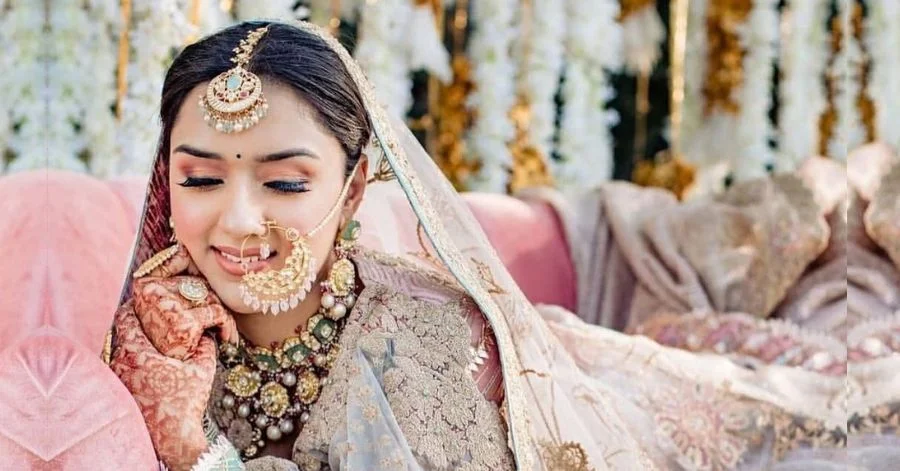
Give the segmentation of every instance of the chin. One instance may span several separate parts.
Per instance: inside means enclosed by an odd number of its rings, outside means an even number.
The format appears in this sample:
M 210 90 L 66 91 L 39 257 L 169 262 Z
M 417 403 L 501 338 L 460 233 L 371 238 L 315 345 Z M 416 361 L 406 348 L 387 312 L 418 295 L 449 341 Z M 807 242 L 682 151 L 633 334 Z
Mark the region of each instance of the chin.
M 256 312 L 252 308 L 244 304 L 240 295 L 239 282 L 235 282 L 222 280 L 208 280 L 210 286 L 223 305 L 231 312 L 237 314 L 252 314 Z
M 230 296 L 220 297 L 222 304 L 231 312 L 235 314 L 255 314 L 256 312 L 250 307 L 245 305 L 238 295 L 236 293 L 234 296 Z

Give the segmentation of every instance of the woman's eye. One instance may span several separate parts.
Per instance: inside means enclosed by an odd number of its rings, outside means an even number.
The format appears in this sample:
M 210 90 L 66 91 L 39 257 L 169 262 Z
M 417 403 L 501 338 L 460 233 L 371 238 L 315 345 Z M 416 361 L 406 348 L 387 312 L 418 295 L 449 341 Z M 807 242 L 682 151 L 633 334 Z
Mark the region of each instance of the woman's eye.
M 300 193 L 309 191 L 307 182 L 303 181 L 273 181 L 265 183 L 266 187 L 281 193 Z
M 222 184 L 223 180 L 215 178 L 195 177 L 187 177 L 183 182 L 179 183 L 180 186 L 185 187 L 213 187 L 211 186 Z

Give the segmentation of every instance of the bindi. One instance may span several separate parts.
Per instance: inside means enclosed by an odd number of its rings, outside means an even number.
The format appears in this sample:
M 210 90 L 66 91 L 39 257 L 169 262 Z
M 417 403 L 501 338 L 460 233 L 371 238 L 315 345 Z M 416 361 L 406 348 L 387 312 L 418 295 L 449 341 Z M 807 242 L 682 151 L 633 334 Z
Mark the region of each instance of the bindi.
M 239 159 L 241 159 L 241 154 L 237 153 L 239 154 L 236 154 L 236 158 Z

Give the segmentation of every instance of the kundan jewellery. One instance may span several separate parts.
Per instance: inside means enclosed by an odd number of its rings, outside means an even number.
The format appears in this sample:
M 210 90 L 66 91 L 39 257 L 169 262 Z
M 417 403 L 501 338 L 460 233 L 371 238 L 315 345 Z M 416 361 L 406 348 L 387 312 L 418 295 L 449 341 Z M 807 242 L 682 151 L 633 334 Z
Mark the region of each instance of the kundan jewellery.
M 276 315 L 294 308 L 303 301 L 311 289 L 316 277 L 316 263 L 309 245 L 308 240 L 323 228 L 339 211 L 353 181 L 356 167 L 347 178 L 336 203 L 317 226 L 304 235 L 295 228 L 281 226 L 274 220 L 264 221 L 265 230 L 262 235 L 250 233 L 242 242 L 240 249 L 241 266 L 245 273 L 241 278 L 240 291 L 242 301 L 253 310 Z M 284 265 L 280 270 L 264 270 L 253 272 L 249 270 L 250 257 L 244 257 L 244 250 L 248 241 L 254 237 L 262 239 L 259 251 L 260 260 L 272 255 L 268 240 L 273 230 L 280 231 L 291 245 L 291 252 L 286 258 Z M 358 223 L 352 221 L 348 228 L 354 223 L 358 234 Z M 346 271 L 346 265 L 341 269 Z
M 220 74 L 209 83 L 205 93 L 200 99 L 199 104 L 203 112 L 203 120 L 217 131 L 225 133 L 239 132 L 253 127 L 266 115 L 268 104 L 264 96 L 260 78 L 245 68 L 251 59 L 253 50 L 259 41 L 268 32 L 268 27 L 262 27 L 250 32 L 233 51 L 237 54 L 230 59 L 236 66 Z
M 218 402 L 223 411 L 230 412 L 231 423 L 222 425 L 235 430 L 245 429 L 250 432 L 236 446 L 241 449 L 242 459 L 250 459 L 257 455 L 267 442 L 275 442 L 301 428 L 309 419 L 309 409 L 317 400 L 331 368 L 339 352 L 337 343 L 349 312 L 356 302 L 356 270 L 349 257 L 354 251 L 360 228 L 358 221 L 351 221 L 343 230 L 335 248 L 336 260 L 326 281 L 320 283 L 323 291 L 318 312 L 294 331 L 296 335 L 267 347 L 254 347 L 243 339 L 237 344 L 226 343 L 221 346 L 219 360 L 226 369 L 223 394 Z

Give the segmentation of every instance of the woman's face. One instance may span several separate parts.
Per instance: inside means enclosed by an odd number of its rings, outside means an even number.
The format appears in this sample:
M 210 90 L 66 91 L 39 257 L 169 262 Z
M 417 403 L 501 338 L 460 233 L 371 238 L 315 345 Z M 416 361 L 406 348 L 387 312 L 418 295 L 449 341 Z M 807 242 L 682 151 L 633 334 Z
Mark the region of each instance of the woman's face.
M 362 158 L 346 200 L 340 204 L 337 200 L 345 182 L 345 154 L 338 140 L 316 120 L 314 110 L 289 88 L 263 79 L 263 85 L 269 108 L 267 116 L 251 129 L 231 134 L 217 132 L 203 121 L 198 102 L 207 84 L 196 87 L 182 104 L 171 135 L 169 180 L 173 221 L 177 238 L 184 245 L 198 268 L 227 307 L 238 314 L 255 312 L 241 301 L 239 286 L 243 271 L 236 261 L 243 240 L 250 234 L 263 234 L 263 220 L 275 220 L 281 227 L 294 227 L 304 235 L 319 224 L 335 204 L 341 205 L 340 212 L 308 241 L 320 274 L 329 260 L 338 228 L 352 216 L 359 204 L 365 187 L 366 161 Z M 272 254 L 268 260 L 253 266 L 253 270 L 282 268 L 291 248 L 282 231 L 275 230 L 267 238 Z M 244 255 L 258 255 L 262 240 L 252 236 L 244 246 Z

